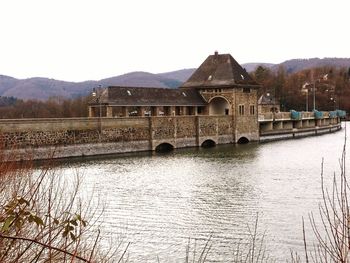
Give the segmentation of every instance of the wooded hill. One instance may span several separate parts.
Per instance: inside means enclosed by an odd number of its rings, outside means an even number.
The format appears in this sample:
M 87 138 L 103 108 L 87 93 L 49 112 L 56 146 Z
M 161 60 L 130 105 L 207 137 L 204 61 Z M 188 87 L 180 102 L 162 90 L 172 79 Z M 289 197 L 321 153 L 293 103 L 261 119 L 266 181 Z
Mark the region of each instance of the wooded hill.
M 316 110 L 328 111 L 338 109 L 343 109 L 350 113 L 350 67 L 340 67 L 326 66 L 303 70 L 293 73 L 288 73 L 282 65 L 276 71 L 260 66 L 255 70 L 252 74 L 256 81 L 263 86 L 259 91 L 260 95 L 268 92 L 272 94 L 280 100 L 281 110 L 287 111 L 292 109 L 302 111 L 306 110 L 307 99 L 310 112 L 313 108 L 313 88 L 315 87 Z
M 125 86 L 159 87 L 170 88 L 175 88 L 179 86 L 193 73 L 194 69 L 186 69 L 167 73 L 155 74 L 144 72 L 133 72 L 118 76 L 95 81 L 73 82 L 62 81 L 53 79 L 41 78 L 18 79 L 8 76 L 0 75 L 0 96 L 13 97 L 21 99 L 32 99 L 45 100 L 52 97 L 75 98 L 88 95 L 94 87 L 114 85 Z
M 155 74 L 144 72 L 135 72 L 97 81 L 88 81 L 76 83 L 43 78 L 34 78 L 22 80 L 0 75 L 0 118 L 64 117 L 80 117 L 87 116 L 87 105 L 88 97 L 94 87 L 111 85 L 176 88 L 188 79 L 195 69 L 186 69 L 167 73 Z M 312 88 L 314 83 L 316 87 L 316 108 L 320 110 L 332 110 L 338 108 L 350 112 L 350 59 L 326 58 L 327 59 L 289 60 L 277 65 L 264 63 L 250 63 L 241 65 L 263 86 L 259 91 L 260 95 L 268 92 L 280 99 L 282 110 L 306 110 L 306 93 L 302 91 L 303 86 L 309 90 L 308 97 L 309 111 L 313 108 Z
M 0 75 L 0 96 L 13 97 L 26 100 L 31 99 L 45 100 L 52 97 L 75 98 L 88 95 L 94 87 L 111 85 L 130 86 L 155 87 L 175 88 L 179 86 L 188 79 L 195 69 L 184 69 L 171 72 L 156 74 L 145 72 L 133 72 L 113 77 L 95 81 L 94 80 L 79 82 L 71 82 L 45 78 L 40 78 L 18 79 L 8 76 Z M 350 67 L 350 59 L 344 58 L 327 58 L 321 59 L 315 58 L 313 59 L 295 59 L 286 61 L 280 64 L 258 63 L 247 63 L 241 65 L 249 72 L 254 72 L 256 68 L 260 65 L 273 71 L 277 71 L 280 66 L 284 67 L 286 73 L 291 74 L 303 70 L 316 67 L 333 67 L 337 68 L 346 67 Z

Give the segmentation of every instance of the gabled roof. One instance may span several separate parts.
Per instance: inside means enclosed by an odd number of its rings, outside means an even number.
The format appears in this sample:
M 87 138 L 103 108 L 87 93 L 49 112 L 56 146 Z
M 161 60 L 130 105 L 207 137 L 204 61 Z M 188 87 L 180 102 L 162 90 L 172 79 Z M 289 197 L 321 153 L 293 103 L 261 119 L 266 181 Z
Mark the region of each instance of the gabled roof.
M 265 93 L 267 94 L 263 94 L 258 100 L 258 104 L 261 105 L 274 105 L 279 104 L 278 100 L 276 100 L 276 98 L 272 95 L 269 93 Z
M 181 86 L 185 88 L 190 87 L 215 87 L 235 85 L 258 85 L 230 54 L 218 54 L 216 51 L 215 54 L 209 56 L 193 74 L 193 75 Z
M 206 105 L 206 103 L 197 91 L 192 89 L 183 90 L 179 89 L 160 88 L 130 87 L 113 86 L 109 86 L 101 95 L 99 102 L 95 97 L 89 104 L 95 104 L 99 103 L 120 106 L 202 106 Z

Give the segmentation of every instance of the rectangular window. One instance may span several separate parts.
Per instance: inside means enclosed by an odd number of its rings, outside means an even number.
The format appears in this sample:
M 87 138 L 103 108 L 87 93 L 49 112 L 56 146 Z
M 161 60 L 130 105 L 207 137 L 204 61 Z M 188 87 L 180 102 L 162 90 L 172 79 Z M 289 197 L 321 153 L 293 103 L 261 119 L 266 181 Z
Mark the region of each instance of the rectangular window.
M 242 115 L 240 116 L 244 115 L 244 105 L 239 105 L 239 115 Z
M 243 93 L 250 93 L 250 88 L 243 88 Z
M 250 115 L 255 115 L 255 106 L 254 105 L 250 105 Z

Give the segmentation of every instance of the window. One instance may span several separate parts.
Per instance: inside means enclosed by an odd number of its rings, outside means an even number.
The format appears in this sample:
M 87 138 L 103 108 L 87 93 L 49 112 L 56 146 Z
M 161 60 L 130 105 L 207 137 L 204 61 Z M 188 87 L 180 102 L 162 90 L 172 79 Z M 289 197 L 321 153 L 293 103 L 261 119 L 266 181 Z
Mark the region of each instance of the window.
M 198 107 L 197 109 L 197 113 L 200 114 L 202 113 L 202 107 Z
M 255 106 L 254 105 L 250 105 L 250 115 L 255 115 Z
M 244 105 L 239 105 L 239 115 L 244 115 Z
M 250 93 L 250 88 L 243 88 L 243 93 Z

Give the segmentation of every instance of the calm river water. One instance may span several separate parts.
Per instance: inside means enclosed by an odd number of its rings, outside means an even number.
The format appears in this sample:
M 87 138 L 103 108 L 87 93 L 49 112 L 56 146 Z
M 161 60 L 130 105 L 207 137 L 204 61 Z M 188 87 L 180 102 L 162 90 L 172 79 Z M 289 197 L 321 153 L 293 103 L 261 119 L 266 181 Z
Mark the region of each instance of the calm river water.
M 233 258 L 237 244 L 246 242 L 249 231 L 247 227 L 253 228 L 255 217 L 259 215 L 259 233 L 265 233 L 267 252 L 278 262 L 290 260 L 290 250 L 302 251 L 302 217 L 307 218 L 310 212 L 317 213 L 321 195 L 320 188 L 321 161 L 324 157 L 325 179 L 330 180 L 334 172 L 339 171 L 339 161 L 344 143 L 345 128 L 336 133 L 299 139 L 257 144 L 219 146 L 211 149 L 193 149 L 179 150 L 166 154 L 141 154 L 129 156 L 116 156 L 70 162 L 62 165 L 63 174 L 69 175 L 75 172 L 77 167 L 84 176 L 84 189 L 93 191 L 105 204 L 105 213 L 101 220 L 106 234 L 122 237 L 125 245 L 131 242 L 128 252 L 130 262 L 157 262 L 157 256 L 160 262 L 183 262 L 189 237 L 192 251 L 196 242 L 197 254 L 210 236 L 212 245 L 208 258 L 213 262 L 227 262 Z M 311 229 L 307 220 L 306 225 L 308 235 L 312 240 Z

